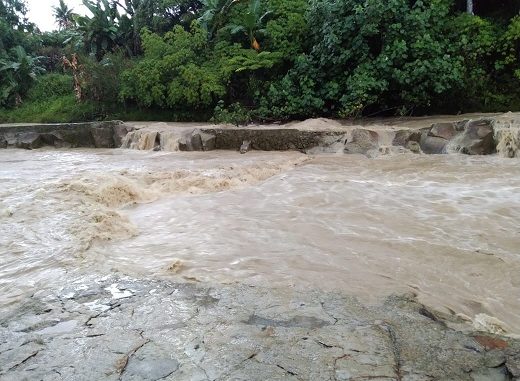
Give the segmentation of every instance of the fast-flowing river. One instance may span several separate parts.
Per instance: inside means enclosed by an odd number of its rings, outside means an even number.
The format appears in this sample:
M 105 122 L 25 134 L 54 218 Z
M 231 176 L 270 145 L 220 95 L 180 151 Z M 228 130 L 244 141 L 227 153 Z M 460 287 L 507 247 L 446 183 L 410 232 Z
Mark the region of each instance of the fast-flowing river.
M 79 277 L 91 273 L 111 273 L 228 283 L 237 282 L 280 287 L 336 289 L 370 302 L 393 293 L 411 292 L 427 305 L 448 313 L 461 314 L 478 328 L 520 334 L 520 166 L 518 160 L 489 156 L 395 154 L 369 159 L 360 155 L 326 155 L 308 156 L 298 153 L 251 152 L 243 156 L 235 152 L 173 153 L 121 150 L 44 150 L 0 150 L 0 306 L 12 305 L 37 289 L 60 286 L 65 274 Z

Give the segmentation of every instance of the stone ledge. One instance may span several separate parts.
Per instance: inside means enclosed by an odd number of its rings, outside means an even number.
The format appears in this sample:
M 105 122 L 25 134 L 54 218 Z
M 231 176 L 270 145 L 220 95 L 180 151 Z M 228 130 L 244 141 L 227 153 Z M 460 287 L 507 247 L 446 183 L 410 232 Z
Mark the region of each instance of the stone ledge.
M 0 379 L 5 380 L 37 379 L 176 380 L 360 380 L 364 379 L 399 380 L 511 380 L 520 377 L 520 341 L 474 330 L 452 316 L 443 316 L 426 308 L 411 297 L 394 295 L 377 304 L 365 305 L 345 294 L 315 290 L 291 291 L 241 285 L 225 286 L 209 284 L 172 283 L 164 281 L 99 276 L 67 281 L 64 290 L 40 290 L 17 306 L 4 309 L 0 314 Z

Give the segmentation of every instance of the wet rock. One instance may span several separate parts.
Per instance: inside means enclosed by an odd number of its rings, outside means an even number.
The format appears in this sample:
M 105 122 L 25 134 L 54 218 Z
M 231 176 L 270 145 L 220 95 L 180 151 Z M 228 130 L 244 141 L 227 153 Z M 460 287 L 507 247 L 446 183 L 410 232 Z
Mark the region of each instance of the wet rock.
M 140 348 L 129 358 L 126 366 L 123 371 L 120 379 L 124 381 L 158 380 L 163 379 L 169 376 L 176 371 L 180 365 L 178 361 L 170 357 L 168 353 L 162 350 L 159 346 L 152 344 L 147 344 Z
M 124 139 L 128 133 L 134 131 L 135 129 L 134 127 L 124 123 L 120 123 L 122 124 L 115 124 L 113 127 L 113 139 L 115 147 L 121 147 Z
M 92 135 L 89 128 L 83 128 L 79 129 L 61 129 L 54 132 L 53 133 L 56 137 L 59 143 L 57 144 L 60 146 L 73 148 L 82 147 L 95 147 L 95 143 Z
M 476 121 L 472 121 L 467 124 L 463 133 L 456 139 L 455 144 L 456 145 L 455 149 L 462 153 L 472 155 L 485 155 L 494 153 L 496 151 L 496 147 L 494 139 L 494 133 L 491 120 L 478 120 Z
M 412 152 L 418 154 L 422 152 L 421 149 L 420 144 L 416 141 L 408 141 L 405 147 Z
M 290 327 L 311 328 L 309 329 L 320 328 L 331 324 L 324 320 L 315 317 L 309 316 L 295 316 L 288 320 L 276 320 L 262 317 L 256 315 L 252 315 L 246 322 L 246 324 L 255 325 L 275 327 Z
M 0 380 L 45 379 L 65 379 L 148 380 L 169 379 L 180 381 L 197 379 L 242 380 L 349 380 L 356 379 L 417 380 L 454 380 L 515 379 L 520 365 L 520 344 L 518 340 L 479 333 L 464 333 L 441 324 L 442 316 L 426 309 L 410 297 L 391 297 L 382 302 L 367 306 L 347 295 L 316 290 L 301 291 L 263 288 L 237 284 L 225 286 L 180 284 L 157 280 L 143 280 L 112 276 L 84 279 L 82 284 L 73 279 L 64 279 L 64 283 L 72 284 L 90 297 L 70 296 L 70 289 L 49 291 L 29 297 L 27 303 L 21 306 L 11 305 L 0 312 L 0 356 Z M 114 285 L 121 289 L 132 289 L 132 296 L 116 300 L 104 290 Z M 477 336 L 490 336 L 494 349 L 485 351 L 476 340 Z M 31 330 L 14 330 L 22 322 L 30 322 L 30 326 L 46 330 L 43 335 Z M 110 305 L 108 309 L 92 310 L 94 305 Z M 42 315 L 36 314 L 44 307 L 50 311 Z M 57 321 L 50 329 L 41 328 Z M 509 343 L 506 348 L 500 341 Z
M 374 131 L 362 129 L 354 129 L 352 132 L 352 137 L 351 141 L 345 144 L 344 153 L 353 154 L 367 154 L 368 151 L 373 150 L 378 148 L 378 134 Z
M 423 134 L 420 140 L 420 147 L 422 151 L 426 154 L 441 154 L 446 153 L 446 147 L 448 143 L 448 140 L 438 137 L 430 136 Z
M 448 140 L 451 140 L 458 133 L 456 127 L 454 123 L 438 123 L 433 125 L 428 135 L 431 136 L 441 138 Z
M 0 149 L 3 148 L 7 148 L 8 144 L 7 141 L 4 136 L 0 136 Z
M 112 126 L 108 125 L 98 124 L 94 124 L 90 129 L 94 142 L 95 148 L 115 148 L 114 137 L 114 132 Z
M 7 133 L 4 137 L 6 143 L 8 147 L 17 145 L 16 144 L 17 140 L 16 134 L 12 133 Z
M 488 350 L 495 349 L 504 349 L 508 347 L 508 343 L 506 341 L 499 338 L 488 336 L 482 335 L 478 335 L 473 338 L 477 341 L 477 342 Z
M 408 143 L 412 141 L 415 142 L 419 142 L 421 138 L 421 132 L 416 130 L 399 130 L 401 131 L 397 131 L 392 143 L 395 146 L 401 146 L 406 147 Z
M 243 142 L 239 150 L 241 154 L 244 154 L 251 150 L 251 141 L 247 141 L 247 140 Z
M 315 131 L 299 130 L 280 127 L 281 128 L 249 128 L 205 128 L 200 130 L 204 132 L 216 136 L 215 149 L 230 150 L 237 150 L 242 144 L 246 140 L 251 142 L 251 146 L 256 150 L 271 151 L 298 150 L 303 151 L 312 148 L 322 146 L 324 141 L 332 136 L 339 138 L 344 135 L 344 131 Z
M 179 150 L 191 152 L 192 151 L 209 151 L 215 149 L 215 145 L 216 137 L 213 135 L 208 133 L 202 132 L 199 130 L 195 130 L 187 134 L 179 139 Z
M 43 142 L 43 145 L 48 146 L 60 146 L 60 144 L 61 142 L 59 137 L 55 134 L 51 132 L 52 133 L 41 133 L 40 135 Z
M 202 147 L 204 151 L 210 151 L 215 150 L 216 146 L 216 137 L 215 135 L 202 132 L 198 132 L 201 138 Z
M 16 146 L 17 148 L 28 149 L 30 150 L 42 147 L 43 143 L 43 142 L 39 133 L 34 132 L 30 132 L 28 133 L 23 133 L 18 135 L 16 141 Z

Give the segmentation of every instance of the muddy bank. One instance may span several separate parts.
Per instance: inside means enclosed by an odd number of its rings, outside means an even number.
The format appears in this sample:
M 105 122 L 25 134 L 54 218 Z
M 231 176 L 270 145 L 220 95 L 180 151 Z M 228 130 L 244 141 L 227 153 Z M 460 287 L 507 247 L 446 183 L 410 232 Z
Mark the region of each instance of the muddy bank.
M 368 379 L 389 380 L 512 380 L 520 377 L 520 341 L 467 330 L 461 321 L 440 316 L 419 304 L 411 297 L 390 297 L 380 304 L 367 306 L 344 294 L 315 291 L 277 290 L 244 286 L 222 286 L 178 284 L 161 281 L 140 280 L 112 277 L 69 280 L 68 286 L 58 290 L 37 292 L 14 310 L 2 310 L 0 317 L 0 377 L 4 380 L 38 379 L 47 380 L 94 380 L 354 380 Z
M 0 147 L 14 147 L 32 149 L 48 145 L 59 147 L 129 148 L 143 150 L 188 151 L 235 150 L 245 153 L 249 150 L 277 151 L 294 150 L 306 152 L 340 152 L 350 154 L 364 154 L 371 156 L 402 150 L 428 154 L 459 153 L 474 155 L 484 155 L 498 153 L 505 157 L 520 157 L 520 114 L 508 113 L 502 115 L 446 117 L 403 119 L 362 120 L 357 123 L 350 121 L 338 121 L 321 118 L 281 125 L 253 125 L 242 127 L 188 123 L 138 123 L 108 122 L 44 125 L 0 125 Z

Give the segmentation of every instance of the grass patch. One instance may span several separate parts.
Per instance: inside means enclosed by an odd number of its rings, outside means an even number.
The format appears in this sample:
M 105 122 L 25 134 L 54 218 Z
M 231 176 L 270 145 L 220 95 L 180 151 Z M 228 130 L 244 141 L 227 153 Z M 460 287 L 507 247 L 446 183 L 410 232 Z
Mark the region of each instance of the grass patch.
M 24 103 L 18 107 L 13 109 L 0 109 L 0 123 L 61 123 L 78 122 L 99 119 L 98 108 L 94 104 L 85 102 L 80 104 L 76 102 L 74 95 L 66 95 L 52 98 L 47 100 L 29 101 Z

